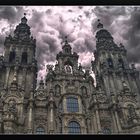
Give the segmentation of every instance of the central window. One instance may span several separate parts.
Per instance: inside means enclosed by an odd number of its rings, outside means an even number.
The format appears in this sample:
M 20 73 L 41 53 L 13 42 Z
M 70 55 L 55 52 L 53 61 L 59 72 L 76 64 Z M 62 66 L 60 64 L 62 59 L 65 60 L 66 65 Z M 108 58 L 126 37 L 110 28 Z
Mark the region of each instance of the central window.
M 45 133 L 45 129 L 43 127 L 39 127 L 36 129 L 36 133 L 39 134 L 44 134 Z
M 70 112 L 79 112 L 79 110 L 78 99 L 75 97 L 68 97 L 67 100 L 67 111 Z
M 75 121 L 71 121 L 68 125 L 68 133 L 71 134 L 80 134 L 81 132 L 80 124 L 79 123 Z

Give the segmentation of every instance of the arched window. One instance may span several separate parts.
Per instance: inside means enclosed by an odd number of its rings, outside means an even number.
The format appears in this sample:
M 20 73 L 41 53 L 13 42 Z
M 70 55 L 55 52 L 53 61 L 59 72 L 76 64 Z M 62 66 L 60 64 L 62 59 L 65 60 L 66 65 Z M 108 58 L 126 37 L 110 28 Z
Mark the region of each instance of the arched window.
M 55 95 L 57 96 L 61 95 L 61 87 L 58 85 L 56 85 L 55 88 Z
M 87 88 L 83 86 L 81 88 L 81 92 L 84 97 L 87 97 Z
M 67 111 L 70 112 L 79 112 L 79 108 L 78 99 L 74 97 L 68 97 L 67 100 Z
M 111 130 L 109 128 L 105 127 L 103 130 L 103 134 L 111 134 Z
M 75 121 L 71 121 L 68 125 L 68 133 L 71 134 L 80 134 L 81 132 L 81 128 L 79 123 Z
M 9 62 L 12 63 L 15 61 L 15 57 L 16 55 L 15 51 L 11 51 L 9 57 Z
M 109 58 L 107 59 L 108 65 L 110 68 L 113 68 L 113 62 L 111 58 Z
M 23 64 L 27 64 L 27 52 L 23 52 L 22 55 L 21 63 Z
M 44 134 L 45 133 L 45 129 L 42 127 L 38 127 L 36 130 L 36 134 Z
M 121 68 L 124 68 L 124 63 L 122 59 L 120 58 L 118 59 L 119 65 Z

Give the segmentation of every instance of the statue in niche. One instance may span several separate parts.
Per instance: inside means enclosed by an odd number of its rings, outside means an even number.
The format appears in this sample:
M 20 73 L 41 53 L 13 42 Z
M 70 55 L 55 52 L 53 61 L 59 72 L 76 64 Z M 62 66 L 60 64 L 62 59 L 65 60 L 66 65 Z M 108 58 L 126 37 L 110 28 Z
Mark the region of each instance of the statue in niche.
M 65 68 L 66 73 L 72 74 L 70 73 L 72 73 L 72 69 L 70 65 L 66 65 Z
M 123 89 L 129 91 L 129 88 L 125 81 L 123 81 L 122 84 L 123 85 Z
M 83 96 L 86 97 L 87 97 L 87 91 L 86 87 L 82 87 L 81 90 Z
M 58 96 L 61 94 L 61 87 L 58 85 L 56 85 L 55 88 L 55 95 Z
M 13 99 L 11 99 L 8 104 L 8 109 L 10 112 L 15 113 L 17 112 L 16 105 L 16 101 Z
M 57 63 L 55 66 L 55 71 L 58 72 L 59 72 L 59 68 Z
M 131 118 L 135 118 L 136 116 L 136 114 L 135 109 L 133 105 L 129 105 L 128 108 L 128 113 Z
M 137 123 L 138 120 L 136 119 L 138 119 L 135 109 L 133 105 L 128 105 L 128 122 L 129 124 L 136 123 Z

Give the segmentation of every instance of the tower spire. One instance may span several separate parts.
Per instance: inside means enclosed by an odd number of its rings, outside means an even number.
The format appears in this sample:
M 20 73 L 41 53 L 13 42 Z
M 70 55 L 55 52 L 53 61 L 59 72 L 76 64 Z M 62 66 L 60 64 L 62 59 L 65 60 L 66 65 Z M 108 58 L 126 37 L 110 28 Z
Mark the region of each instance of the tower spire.
M 71 49 L 72 49 L 69 43 L 68 44 L 67 36 L 65 36 L 64 45 L 62 47 L 64 53 L 67 54 L 71 54 Z
M 26 24 L 27 22 L 26 13 L 24 13 L 24 17 L 21 19 L 21 23 Z
M 65 44 L 68 44 L 68 36 L 65 36 Z

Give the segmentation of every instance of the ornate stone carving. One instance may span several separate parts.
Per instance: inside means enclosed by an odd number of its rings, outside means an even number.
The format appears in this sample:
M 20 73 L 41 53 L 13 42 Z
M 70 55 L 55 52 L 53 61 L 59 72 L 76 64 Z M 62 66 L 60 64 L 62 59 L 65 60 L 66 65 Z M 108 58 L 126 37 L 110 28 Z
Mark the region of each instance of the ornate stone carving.
M 97 94 L 97 98 L 98 102 L 103 103 L 104 103 L 108 100 L 107 99 L 106 95 L 102 94 Z

